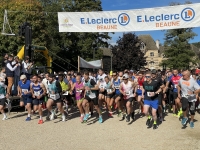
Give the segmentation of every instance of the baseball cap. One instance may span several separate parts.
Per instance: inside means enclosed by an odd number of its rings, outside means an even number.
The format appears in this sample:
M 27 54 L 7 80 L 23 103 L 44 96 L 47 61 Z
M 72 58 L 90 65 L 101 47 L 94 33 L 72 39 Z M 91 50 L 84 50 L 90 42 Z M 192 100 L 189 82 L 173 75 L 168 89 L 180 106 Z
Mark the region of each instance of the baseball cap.
M 20 78 L 20 80 L 26 79 L 26 75 L 21 75 Z
M 129 77 L 129 75 L 128 74 L 124 74 L 123 77 L 123 79 L 128 79 Z
M 155 70 L 154 68 L 151 72 L 152 74 L 156 74 L 157 72 L 156 68 Z

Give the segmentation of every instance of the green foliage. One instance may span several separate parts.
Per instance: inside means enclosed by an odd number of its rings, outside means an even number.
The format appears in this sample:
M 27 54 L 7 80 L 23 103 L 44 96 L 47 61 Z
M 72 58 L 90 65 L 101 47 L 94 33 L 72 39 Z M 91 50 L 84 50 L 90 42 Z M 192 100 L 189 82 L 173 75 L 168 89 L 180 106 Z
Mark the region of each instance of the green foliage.
M 179 68 L 179 69 L 186 68 L 191 64 L 196 64 L 197 61 L 194 56 L 195 56 L 195 54 L 191 49 L 191 47 L 189 43 L 190 39 L 193 39 L 196 35 L 193 31 L 192 33 L 192 28 L 185 28 L 187 29 L 183 29 L 167 30 L 167 31 L 165 35 L 165 41 L 164 46 L 166 47 L 166 51 L 165 49 L 164 54 L 167 59 L 168 60 L 163 60 L 162 64 L 166 64 L 168 67 Z
M 100 0 L 36 0 L 31 0 L 31 2 L 26 0 L 3 0 L 0 6 L 0 28 L 3 24 L 3 17 L 5 8 L 8 10 L 8 16 L 9 22 L 14 33 L 17 34 L 18 32 L 18 27 L 27 20 L 32 26 L 32 44 L 42 46 L 46 46 L 50 53 L 52 57 L 54 62 L 63 67 L 67 69 L 71 69 L 67 62 L 69 62 L 75 66 L 77 66 L 78 55 L 87 60 L 93 60 L 93 52 L 95 49 L 95 59 L 102 59 L 102 52 L 99 47 L 108 47 L 108 43 L 104 41 L 110 38 L 107 33 L 59 33 L 58 28 L 58 19 L 57 12 L 63 12 L 102 11 L 101 2 Z M 17 54 L 25 42 L 23 37 L 15 36 L 8 36 L 0 35 L 0 52 L 6 53 L 5 52 Z M 46 60 L 39 54 L 35 54 L 34 58 L 37 64 L 46 64 Z M 55 70 L 62 69 L 54 65 Z M 60 57 L 67 61 L 62 61 L 59 57 Z
M 113 68 L 118 70 L 131 69 L 137 70 L 138 69 L 145 65 L 146 65 L 146 60 L 144 56 L 144 53 L 141 52 L 140 47 L 140 41 L 136 35 L 132 33 L 126 33 L 125 35 L 124 33 L 122 39 L 120 36 L 116 43 L 118 44 L 116 45 L 111 47 L 111 48 L 113 55 Z

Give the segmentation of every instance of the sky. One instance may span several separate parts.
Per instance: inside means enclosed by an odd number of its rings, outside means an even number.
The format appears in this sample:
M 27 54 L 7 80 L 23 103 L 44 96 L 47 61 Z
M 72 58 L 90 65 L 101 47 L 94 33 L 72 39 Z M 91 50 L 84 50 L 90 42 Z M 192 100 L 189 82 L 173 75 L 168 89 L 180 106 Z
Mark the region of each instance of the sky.
M 102 5 L 103 11 L 107 11 L 122 10 L 138 9 L 147 8 L 159 7 L 170 6 L 168 5 L 172 2 L 178 2 L 182 4 L 186 1 L 182 0 L 100 0 L 102 1 Z M 153 38 L 156 42 L 156 40 L 160 40 L 160 43 L 163 44 L 165 35 L 164 37 L 165 32 L 160 30 L 156 30 L 158 31 L 146 31 L 132 32 L 135 33 L 137 35 L 146 34 L 150 34 Z M 123 32 L 116 32 L 115 34 L 111 34 L 109 35 L 113 38 L 109 41 L 110 44 L 114 45 L 119 38 L 120 35 L 122 37 Z M 196 28 L 194 28 L 193 31 L 194 32 L 198 35 L 196 36 L 195 36 L 193 40 L 190 41 L 191 43 L 196 42 L 200 42 L 200 27 Z M 200 3 L 200 0 L 189 0 L 190 2 L 195 3 Z

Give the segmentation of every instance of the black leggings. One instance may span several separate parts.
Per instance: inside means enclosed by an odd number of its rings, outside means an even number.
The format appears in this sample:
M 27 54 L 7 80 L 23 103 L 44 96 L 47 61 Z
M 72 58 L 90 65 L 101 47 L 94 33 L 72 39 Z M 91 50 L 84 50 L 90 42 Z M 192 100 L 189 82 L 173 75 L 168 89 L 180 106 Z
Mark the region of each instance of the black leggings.
M 195 115 L 195 102 L 188 102 L 188 99 L 184 97 L 181 98 L 182 106 L 182 110 L 184 111 L 188 110 L 187 109 L 189 105 L 189 110 L 191 115 Z

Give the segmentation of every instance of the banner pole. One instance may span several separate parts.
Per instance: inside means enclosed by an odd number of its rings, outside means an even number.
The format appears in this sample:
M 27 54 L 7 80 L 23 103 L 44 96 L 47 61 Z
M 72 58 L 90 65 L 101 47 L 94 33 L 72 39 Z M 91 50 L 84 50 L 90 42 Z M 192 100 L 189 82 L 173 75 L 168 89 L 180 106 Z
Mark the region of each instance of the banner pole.
M 103 70 L 103 62 L 101 58 L 101 64 Z
M 78 72 L 80 72 L 80 57 L 78 55 Z

